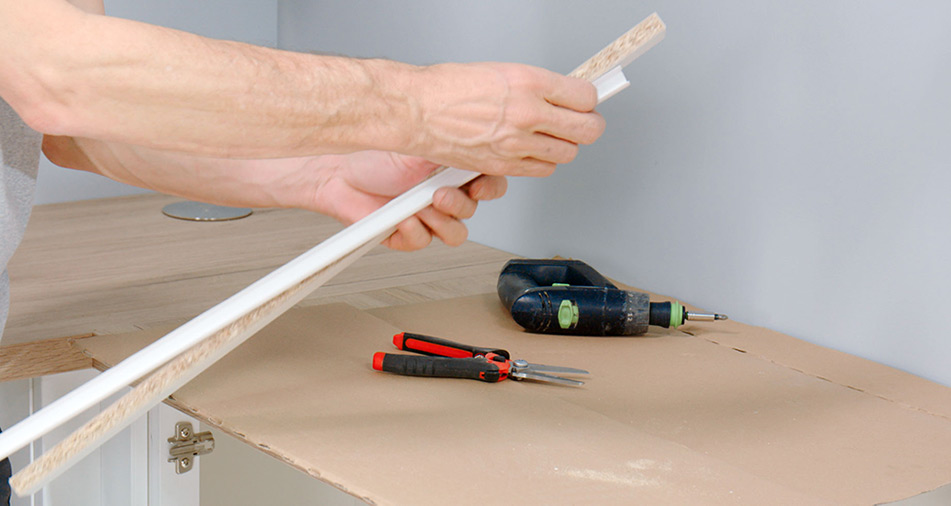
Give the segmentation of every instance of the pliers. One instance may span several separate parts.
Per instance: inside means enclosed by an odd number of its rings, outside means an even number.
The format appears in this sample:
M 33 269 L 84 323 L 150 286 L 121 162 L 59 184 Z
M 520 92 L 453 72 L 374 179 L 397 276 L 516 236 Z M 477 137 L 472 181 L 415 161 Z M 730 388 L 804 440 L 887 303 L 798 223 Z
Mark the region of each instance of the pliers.
M 583 382 L 544 373 L 549 372 L 568 374 L 588 374 L 588 371 L 572 368 L 529 363 L 523 360 L 511 360 L 508 350 L 471 346 L 436 337 L 404 332 L 394 335 L 393 342 L 398 349 L 428 355 L 424 357 L 378 352 L 373 357 L 373 369 L 405 375 L 416 376 L 476 379 L 487 382 L 498 382 L 508 378 L 518 380 L 527 379 L 576 386 L 581 386 Z

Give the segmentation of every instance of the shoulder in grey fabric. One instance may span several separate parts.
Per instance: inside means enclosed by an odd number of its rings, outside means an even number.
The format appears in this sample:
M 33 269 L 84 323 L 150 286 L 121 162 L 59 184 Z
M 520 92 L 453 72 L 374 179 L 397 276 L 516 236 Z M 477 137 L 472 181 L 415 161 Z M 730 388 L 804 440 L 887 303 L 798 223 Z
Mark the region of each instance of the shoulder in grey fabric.
M 6 102 L 0 99 L 0 271 L 0 337 L 7 318 L 9 303 L 9 280 L 6 267 L 22 237 L 31 211 L 41 146 L 42 135 L 26 125 Z

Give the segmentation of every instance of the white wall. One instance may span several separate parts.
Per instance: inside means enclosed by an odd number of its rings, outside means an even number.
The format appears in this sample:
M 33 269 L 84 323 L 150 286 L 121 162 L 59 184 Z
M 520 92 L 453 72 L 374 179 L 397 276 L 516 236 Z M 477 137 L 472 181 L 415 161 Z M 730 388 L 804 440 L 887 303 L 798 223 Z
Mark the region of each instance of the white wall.
M 272 47 L 276 46 L 277 36 L 277 0 L 205 0 L 201 1 L 179 0 L 105 0 L 106 10 L 108 15 L 147 22 L 216 38 L 242 41 Z M 40 204 L 133 194 L 145 192 L 141 189 L 119 183 L 98 175 L 57 167 L 42 157 L 36 192 L 36 203 Z
M 506 60 L 530 63 L 565 72 L 656 9 L 669 25 L 667 39 L 628 70 L 633 86 L 601 107 L 609 126 L 604 138 L 547 181 L 514 181 L 508 199 L 484 207 L 471 223 L 472 239 L 527 256 L 564 255 L 584 259 L 608 275 L 643 288 L 679 296 L 687 302 L 872 359 L 951 385 L 951 341 L 944 312 L 951 304 L 951 199 L 947 198 L 951 184 L 951 33 L 946 26 L 951 4 L 937 1 L 674 2 L 497 0 L 464 3 L 421 0 L 399 2 L 284 0 L 280 1 L 280 47 L 332 51 L 357 56 L 383 56 L 422 64 L 450 60 Z

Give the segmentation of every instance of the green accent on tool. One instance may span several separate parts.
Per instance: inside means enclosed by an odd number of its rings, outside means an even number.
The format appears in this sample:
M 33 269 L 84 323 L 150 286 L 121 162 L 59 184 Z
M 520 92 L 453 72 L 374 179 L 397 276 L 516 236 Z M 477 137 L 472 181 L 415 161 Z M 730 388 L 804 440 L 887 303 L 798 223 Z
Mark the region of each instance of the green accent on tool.
M 672 300 L 670 310 L 670 323 L 669 328 L 676 328 L 683 324 L 684 322 L 685 311 L 682 305 L 675 301 Z
M 572 300 L 565 299 L 560 304 L 558 312 L 558 318 L 559 326 L 563 329 L 570 329 L 577 325 L 580 315 L 578 305 Z

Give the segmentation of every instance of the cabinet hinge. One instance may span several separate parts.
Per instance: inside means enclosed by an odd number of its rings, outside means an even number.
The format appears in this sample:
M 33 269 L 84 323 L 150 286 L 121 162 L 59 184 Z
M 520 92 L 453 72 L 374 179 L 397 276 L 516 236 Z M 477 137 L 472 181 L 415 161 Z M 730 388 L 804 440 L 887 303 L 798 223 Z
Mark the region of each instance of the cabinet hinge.
M 167 439 L 170 444 L 168 461 L 176 463 L 176 474 L 182 474 L 192 469 L 195 459 L 200 455 L 204 455 L 212 452 L 215 444 L 213 435 L 210 431 L 195 433 L 190 422 L 177 422 L 175 428 L 175 436 Z

